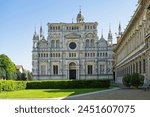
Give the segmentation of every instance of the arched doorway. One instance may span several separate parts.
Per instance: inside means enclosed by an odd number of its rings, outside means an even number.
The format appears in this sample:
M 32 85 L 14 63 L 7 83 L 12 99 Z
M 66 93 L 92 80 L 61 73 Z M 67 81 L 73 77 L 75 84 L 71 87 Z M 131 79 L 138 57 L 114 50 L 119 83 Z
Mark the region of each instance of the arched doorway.
M 76 64 L 73 62 L 72 61 L 69 65 L 69 79 L 76 79 Z

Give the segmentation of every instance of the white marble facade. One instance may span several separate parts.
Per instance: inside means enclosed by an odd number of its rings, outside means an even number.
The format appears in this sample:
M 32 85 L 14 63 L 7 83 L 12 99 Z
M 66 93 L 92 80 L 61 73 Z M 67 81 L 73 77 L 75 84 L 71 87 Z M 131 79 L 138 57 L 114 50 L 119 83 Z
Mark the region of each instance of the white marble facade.
M 32 63 L 32 67 L 33 79 L 36 80 L 61 80 L 74 79 L 78 80 L 83 79 L 100 79 L 107 78 L 111 79 L 113 78 L 112 71 L 112 34 L 110 30 L 109 30 L 107 42 L 104 38 L 102 33 L 100 40 L 97 33 L 97 29 L 98 23 L 96 22 L 84 22 L 84 18 L 80 10 L 78 14 L 77 13 L 76 23 L 48 23 L 48 35 L 46 40 L 44 36 L 42 26 L 40 29 L 40 34 L 35 33 L 33 36 L 33 40 Z

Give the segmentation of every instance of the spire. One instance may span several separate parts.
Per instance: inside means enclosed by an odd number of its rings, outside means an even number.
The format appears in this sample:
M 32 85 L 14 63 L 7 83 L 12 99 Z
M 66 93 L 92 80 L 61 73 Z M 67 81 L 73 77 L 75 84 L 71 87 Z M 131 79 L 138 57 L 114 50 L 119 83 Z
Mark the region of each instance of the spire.
M 108 39 L 111 39 L 112 37 L 111 26 L 109 24 L 109 28 Z
M 41 25 L 40 27 L 40 36 L 41 36 L 43 32 L 42 27 Z
M 79 11 L 79 12 L 76 18 L 77 23 L 84 22 L 84 17 L 81 13 L 81 5 Z
M 121 30 L 121 25 L 119 21 L 119 23 L 118 34 L 119 35 L 121 36 L 122 35 Z
M 109 28 L 108 37 L 108 45 L 111 46 L 112 46 L 112 34 L 111 29 L 109 24 Z
M 37 35 L 36 30 L 36 26 L 35 28 L 34 35 Z
M 44 37 L 44 33 L 41 25 L 40 28 L 40 39 L 46 39 Z
M 33 36 L 33 40 L 36 39 L 37 39 L 36 26 L 35 29 Z
M 121 25 L 119 21 L 118 33 L 118 35 L 116 32 L 117 38 L 116 36 L 117 39 L 117 43 L 122 35 L 121 29 Z
M 111 25 L 109 23 L 109 30 L 111 33 Z
M 81 4 L 79 8 L 79 12 L 81 15 Z

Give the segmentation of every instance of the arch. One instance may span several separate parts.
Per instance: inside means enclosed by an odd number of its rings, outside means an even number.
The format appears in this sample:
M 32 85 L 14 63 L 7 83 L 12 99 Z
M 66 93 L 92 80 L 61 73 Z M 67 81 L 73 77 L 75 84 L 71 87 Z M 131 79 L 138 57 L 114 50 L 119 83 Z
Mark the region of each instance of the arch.
M 72 61 L 69 65 L 69 69 L 76 69 L 76 64 L 73 62 Z
M 58 40 L 56 40 L 56 48 L 59 48 L 60 46 L 60 41 Z
M 72 61 L 69 65 L 69 79 L 76 79 L 76 64 L 73 62 Z
M 88 38 L 94 38 L 95 37 L 93 33 L 88 33 L 88 35 L 87 33 L 85 37 Z

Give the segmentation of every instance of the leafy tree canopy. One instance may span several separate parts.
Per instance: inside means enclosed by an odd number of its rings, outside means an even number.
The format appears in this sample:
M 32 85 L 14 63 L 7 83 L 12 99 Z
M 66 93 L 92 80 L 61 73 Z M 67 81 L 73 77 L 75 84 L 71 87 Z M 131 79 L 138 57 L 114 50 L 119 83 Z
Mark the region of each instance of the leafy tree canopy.
M 6 79 L 16 79 L 16 74 L 15 76 L 16 72 L 16 67 L 14 63 L 13 63 L 9 57 L 4 54 L 1 54 L 0 57 L 0 67 L 4 69 L 6 72 Z M 4 71 L 3 70 L 3 72 L 4 72 Z
M 5 79 L 6 77 L 6 72 L 4 68 L 2 67 L 0 67 L 0 79 Z

